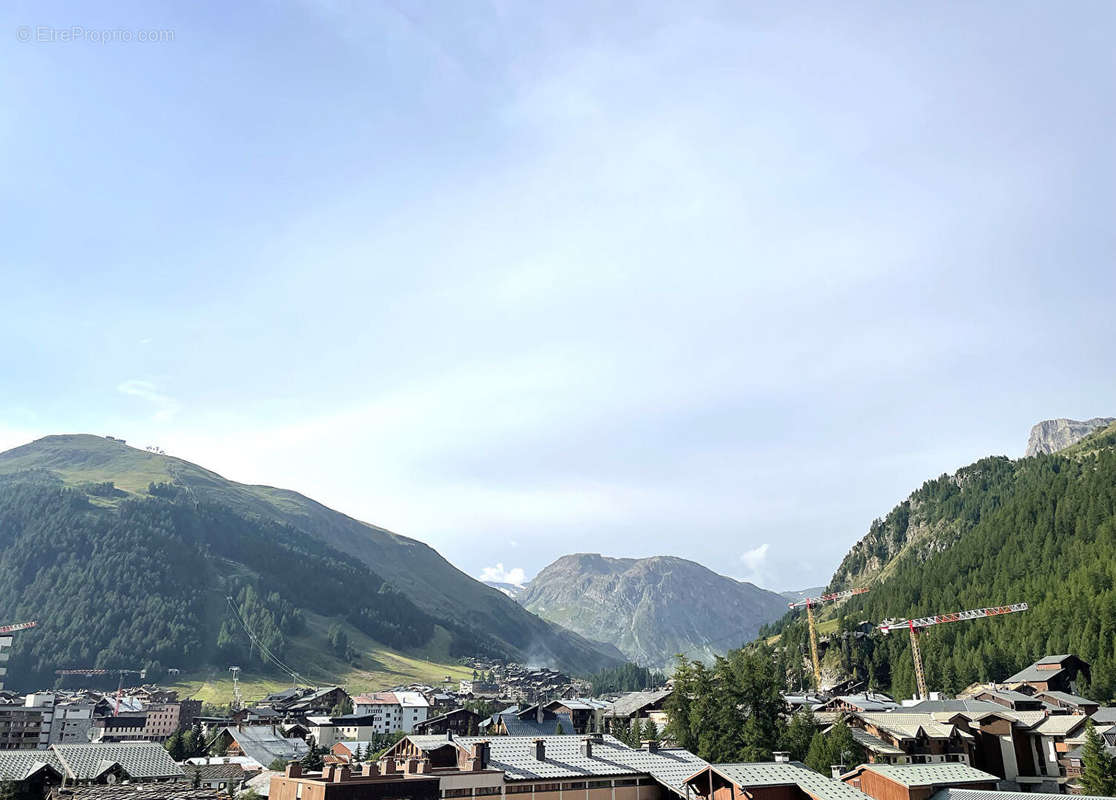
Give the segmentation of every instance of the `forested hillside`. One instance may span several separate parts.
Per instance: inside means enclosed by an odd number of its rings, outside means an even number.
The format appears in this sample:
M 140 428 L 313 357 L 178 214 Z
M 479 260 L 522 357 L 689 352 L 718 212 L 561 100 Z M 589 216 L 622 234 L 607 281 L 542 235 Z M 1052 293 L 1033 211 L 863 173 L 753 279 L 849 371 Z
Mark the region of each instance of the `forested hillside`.
M 871 592 L 851 599 L 830 613 L 838 618 L 838 630 L 823 662 L 904 697 L 914 692 L 913 669 L 907 636 L 840 636 L 860 623 L 1025 601 L 1032 607 L 1028 612 L 991 619 L 932 627 L 924 634 L 922 650 L 930 688 L 954 691 L 974 682 L 1001 679 L 1044 654 L 1073 652 L 1093 663 L 1092 682 L 1078 688 L 1102 702 L 1116 696 L 1116 428 L 1110 427 L 1057 454 L 1021 459 L 989 458 L 927 483 L 876 524 L 839 566 L 830 589 L 869 585 Z M 793 683 L 806 680 L 800 655 L 806 649 L 802 614 L 790 615 L 764 633 L 781 633 L 782 662 Z
M 181 459 L 128 447 L 121 441 L 87 435 L 50 436 L 0 454 L 0 620 L 39 619 L 36 633 L 16 638 L 10 682 L 42 682 L 58 667 L 131 666 L 138 662 L 187 670 L 201 665 L 262 664 L 247 648 L 242 616 L 265 646 L 281 654 L 303 624 L 301 610 L 347 623 L 376 642 L 401 651 L 424 651 L 436 640 L 438 657 L 483 656 L 541 660 L 580 675 L 623 663 L 620 652 L 609 645 L 592 642 L 530 614 L 511 599 L 461 573 L 427 545 L 345 516 L 292 491 L 236 483 Z
M 282 658 L 288 636 L 302 631 L 302 609 L 343 619 L 370 637 L 396 648 L 424 645 L 434 633 L 435 621 L 368 568 L 353 566 L 342 554 L 278 524 L 248 519 L 223 508 L 191 502 L 174 487 L 152 485 L 151 497 L 125 499 L 107 508 L 94 501 L 114 489 L 106 483 L 76 490 L 45 474 L 0 476 L 0 618 L 7 620 L 38 619 L 35 631 L 17 637 L 7 683 L 18 686 L 51 685 L 55 668 L 143 666 L 157 679 L 168 666 L 190 671 L 208 663 L 239 663 L 250 669 L 269 667 L 242 628 L 245 623 L 266 647 Z

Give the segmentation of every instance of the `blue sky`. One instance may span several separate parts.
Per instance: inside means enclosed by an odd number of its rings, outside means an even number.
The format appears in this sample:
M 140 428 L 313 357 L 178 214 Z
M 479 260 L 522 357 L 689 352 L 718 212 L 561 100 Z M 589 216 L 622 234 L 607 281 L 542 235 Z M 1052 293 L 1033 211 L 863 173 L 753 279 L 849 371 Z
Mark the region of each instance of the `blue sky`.
M 470 574 L 532 573 L 565 552 L 688 556 L 724 573 L 782 590 L 823 583 L 852 542 L 920 482 L 991 453 L 1021 455 L 1029 427 L 1040 418 L 1116 415 L 1114 225 L 1116 56 L 1109 40 L 1116 14 L 1111 3 L 769 4 L 323 2 L 294 3 L 3 4 L 0 175 L 0 447 L 59 432 L 109 433 L 201 463 L 235 479 L 295 488 L 345 512 L 429 542 Z M 135 40 L 151 30 L 172 32 L 154 43 Z

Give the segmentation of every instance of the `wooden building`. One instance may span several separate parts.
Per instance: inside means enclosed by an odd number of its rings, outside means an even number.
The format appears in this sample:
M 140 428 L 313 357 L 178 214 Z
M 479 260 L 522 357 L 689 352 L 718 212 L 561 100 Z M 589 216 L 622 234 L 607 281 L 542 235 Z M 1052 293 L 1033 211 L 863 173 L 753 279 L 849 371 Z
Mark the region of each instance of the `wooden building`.
M 998 777 L 976 769 L 966 764 L 920 764 L 890 765 L 868 764 L 860 766 L 840 777 L 843 782 L 877 800 L 927 800 L 941 789 L 960 788 L 994 791 L 997 787 Z

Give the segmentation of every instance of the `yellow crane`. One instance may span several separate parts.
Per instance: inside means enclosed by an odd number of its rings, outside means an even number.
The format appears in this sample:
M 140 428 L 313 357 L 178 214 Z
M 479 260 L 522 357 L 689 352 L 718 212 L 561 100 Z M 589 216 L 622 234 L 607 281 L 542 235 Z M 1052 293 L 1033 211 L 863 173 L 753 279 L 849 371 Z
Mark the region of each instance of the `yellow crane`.
M 917 686 L 920 698 L 929 699 L 918 638 L 920 634 L 925 628 L 939 624 L 985 618 L 1029 610 L 1026 602 L 1002 606 L 976 609 L 905 620 L 886 620 L 877 627 L 885 635 L 896 629 L 907 628 L 909 632 Z
M 817 597 L 807 598 L 788 604 L 791 609 L 805 606 L 807 613 L 810 649 L 816 690 L 821 690 L 821 673 L 818 653 L 816 629 L 812 610 L 814 606 L 830 602 L 835 602 L 856 595 L 866 593 L 869 588 L 857 588 L 828 594 Z

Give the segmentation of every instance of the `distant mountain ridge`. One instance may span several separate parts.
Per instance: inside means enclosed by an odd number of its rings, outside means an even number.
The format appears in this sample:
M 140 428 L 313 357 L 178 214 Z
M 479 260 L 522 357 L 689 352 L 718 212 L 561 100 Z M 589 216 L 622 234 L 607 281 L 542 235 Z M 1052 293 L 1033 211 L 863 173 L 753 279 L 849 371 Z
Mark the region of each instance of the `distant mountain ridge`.
M 1024 457 L 1031 457 L 1043 453 L 1047 454 L 1057 452 L 1071 446 L 1087 436 L 1116 422 L 1116 418 L 1110 417 L 1106 418 L 1098 417 L 1083 421 L 1061 418 L 1042 421 L 1033 426 L 1030 432 Z
M 526 662 L 547 663 L 581 675 L 624 662 L 614 646 L 590 641 L 527 612 L 510 598 L 461 572 L 426 544 L 354 519 L 290 490 L 240 484 L 182 459 L 129 447 L 119 440 L 82 434 L 50 436 L 0 454 L 0 618 L 40 614 L 33 602 L 51 603 L 63 590 L 92 598 L 113 590 L 90 564 L 133 563 L 152 574 L 176 575 L 173 558 L 189 563 L 194 582 L 162 597 L 158 581 L 135 581 L 139 601 L 150 607 L 166 606 L 167 625 L 152 621 L 159 635 L 142 630 L 114 635 L 91 624 L 82 661 L 105 660 L 98 655 L 157 652 L 164 666 L 186 667 L 217 662 L 225 595 L 253 586 L 261 602 L 245 602 L 245 613 L 258 611 L 263 627 L 297 620 L 297 609 L 347 619 L 372 638 L 415 652 L 437 645 L 443 658 L 484 654 Z M 49 629 L 66 615 L 60 608 L 57 620 L 40 622 L 39 636 L 17 639 L 13 665 L 33 673 L 51 663 L 50 641 L 68 642 Z M 50 538 L 66 539 L 68 549 L 52 548 Z M 91 552 L 84 542 L 96 540 L 100 549 Z M 36 656 L 19 649 L 33 646 L 41 651 Z M 224 638 L 244 635 L 234 627 Z
M 517 598 L 527 609 L 594 640 L 613 642 L 632 661 L 643 666 L 668 667 L 677 653 L 704 661 L 753 639 L 762 625 L 778 618 L 787 610 L 787 601 L 783 596 L 714 572 L 697 563 L 680 558 L 664 556 L 640 559 L 608 557 L 586 553 L 563 556 L 539 572 Z

